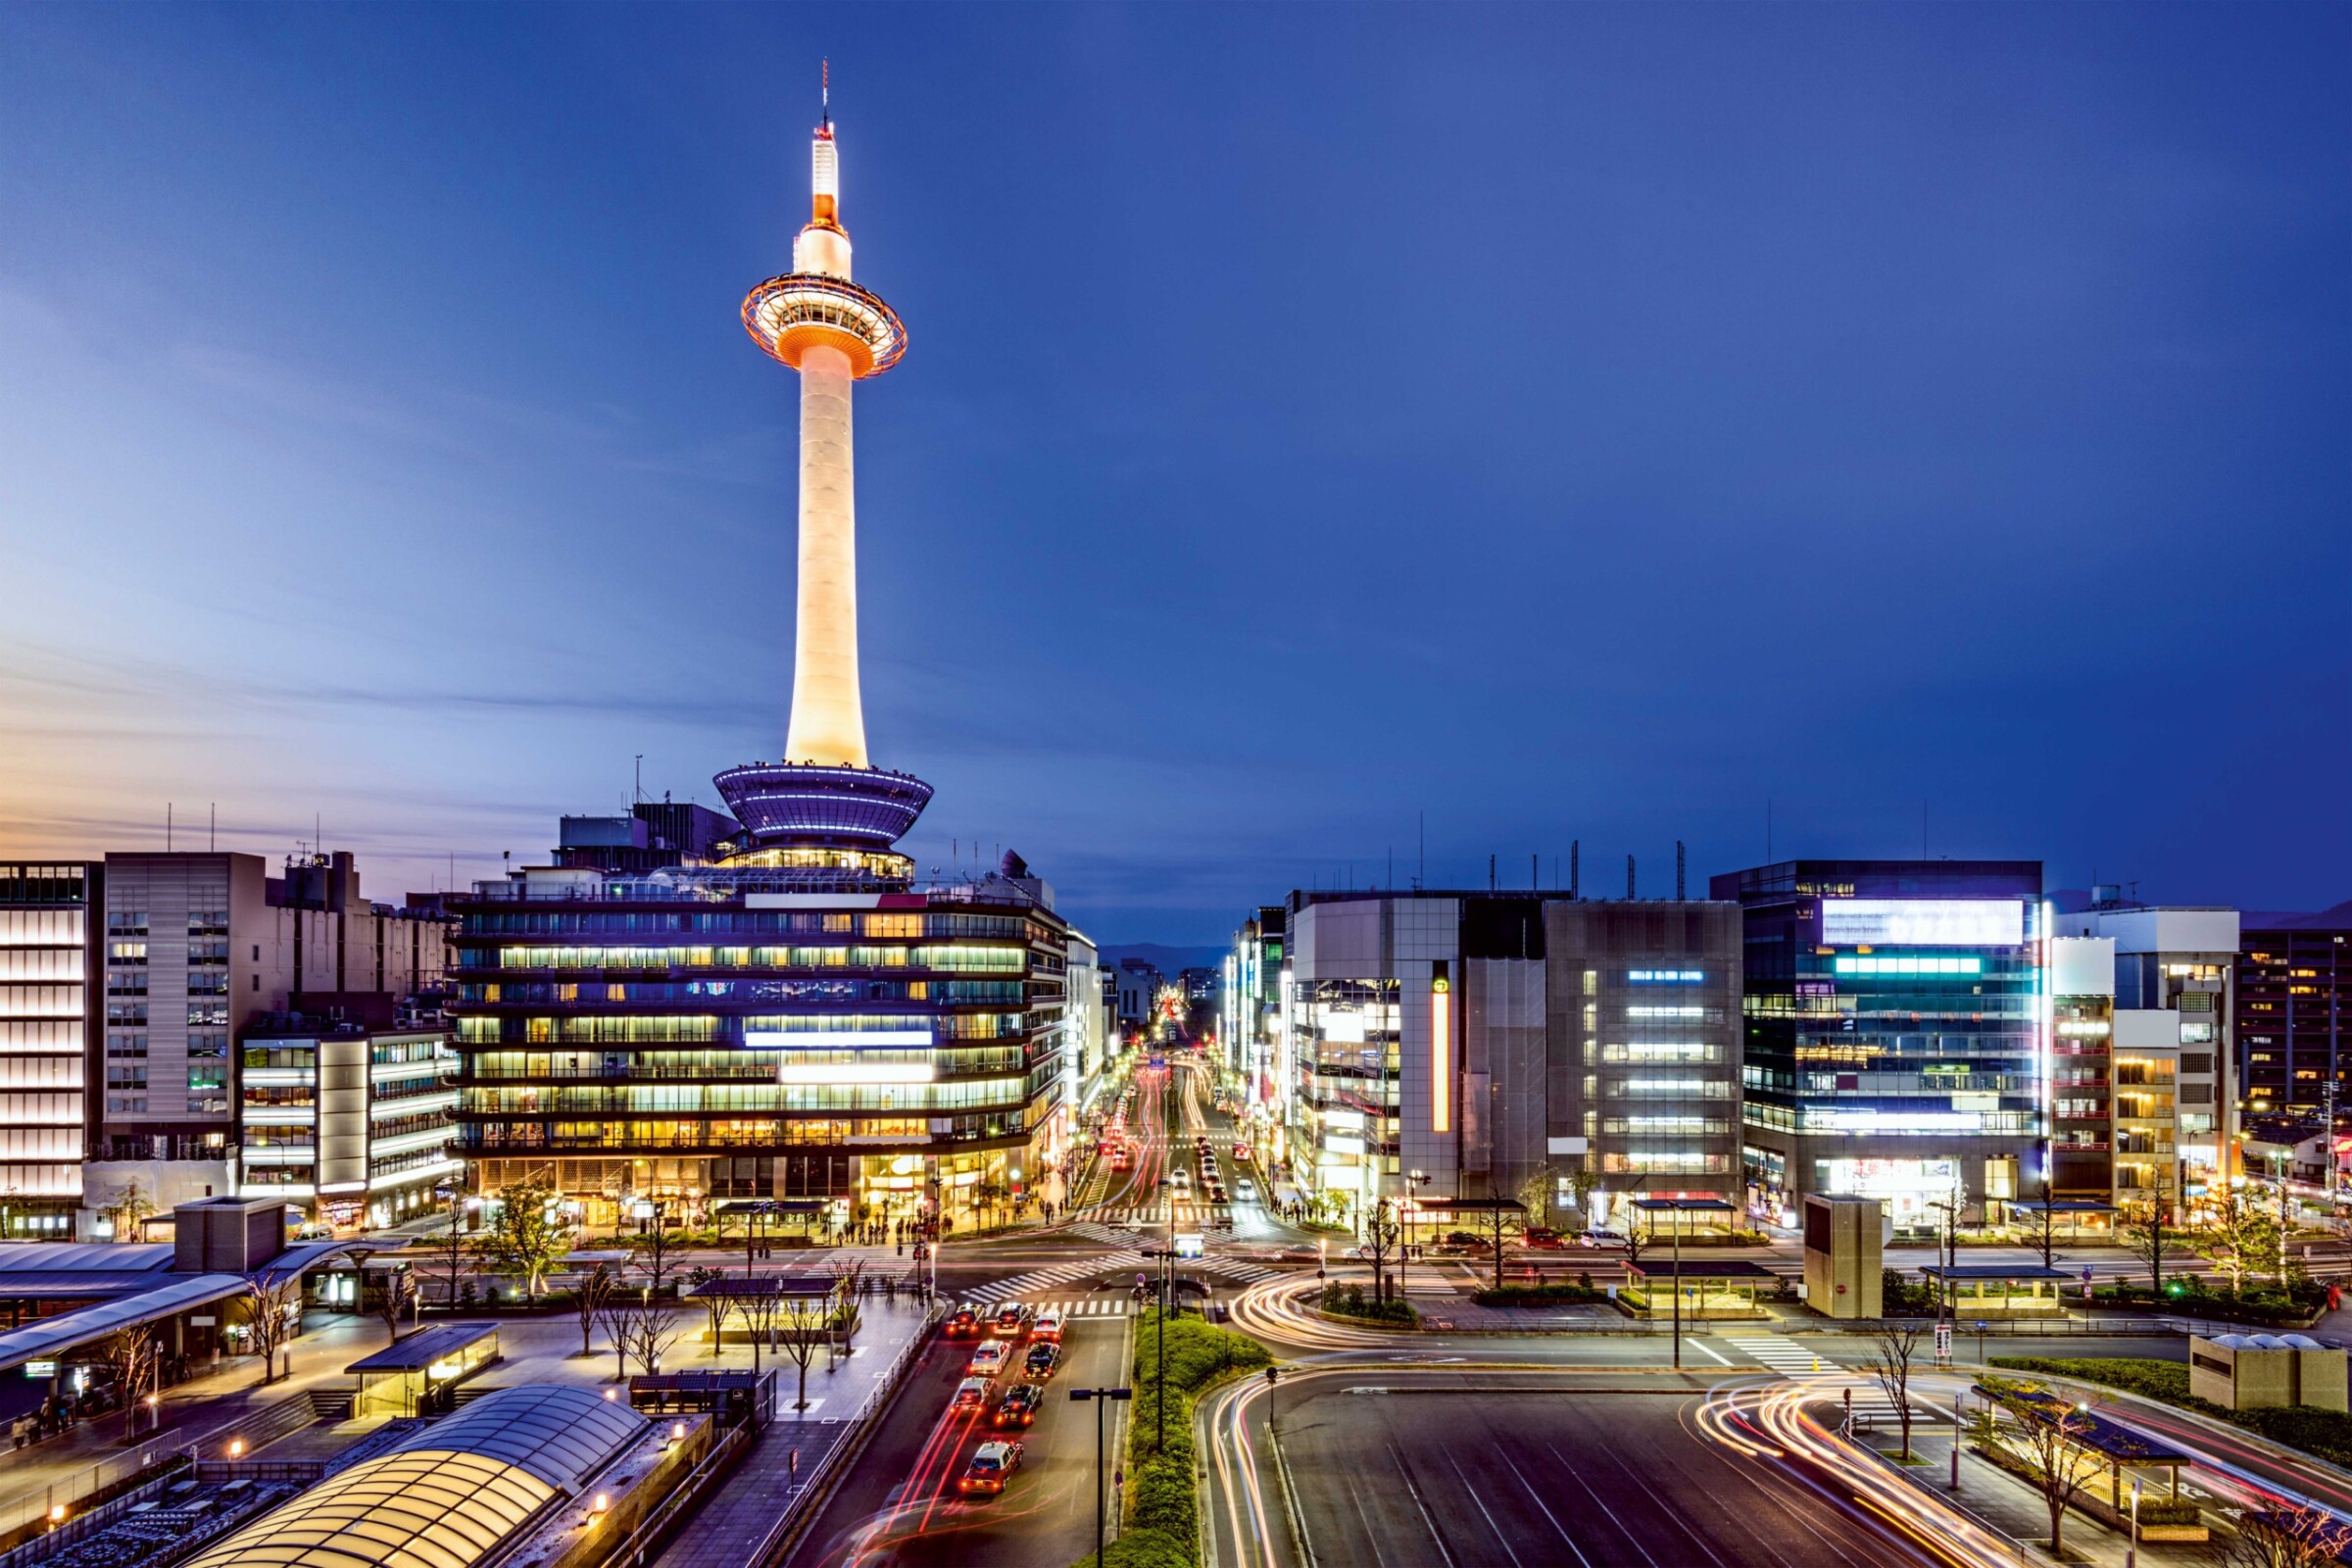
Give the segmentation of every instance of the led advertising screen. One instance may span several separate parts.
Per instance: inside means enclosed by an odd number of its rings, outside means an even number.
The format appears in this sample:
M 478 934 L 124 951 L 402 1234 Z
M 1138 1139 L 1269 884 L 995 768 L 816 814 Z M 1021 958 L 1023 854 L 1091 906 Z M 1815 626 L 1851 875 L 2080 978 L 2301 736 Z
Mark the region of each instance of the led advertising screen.
M 1910 900 L 1824 898 L 1821 902 L 1823 946 L 1920 947 L 1975 947 L 2017 946 L 2025 943 L 2024 903 L 2020 900 Z

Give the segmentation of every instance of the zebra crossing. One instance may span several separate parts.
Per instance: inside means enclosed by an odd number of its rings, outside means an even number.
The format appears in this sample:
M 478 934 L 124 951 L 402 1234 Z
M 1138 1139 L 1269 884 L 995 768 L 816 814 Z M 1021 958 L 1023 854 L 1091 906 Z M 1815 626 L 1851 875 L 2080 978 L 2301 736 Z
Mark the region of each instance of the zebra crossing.
M 1760 1335 L 1722 1336 L 1724 1342 L 1783 1376 L 1807 1387 L 1817 1396 L 1844 1401 L 1847 1391 L 1851 1391 L 1851 1408 L 1857 1416 L 1893 1418 L 1897 1409 L 1874 1375 L 1845 1368 L 1838 1363 L 1785 1337 Z
M 982 1306 L 1046 1295 L 1113 1270 L 1149 1274 L 1155 1264 L 1131 1249 L 1075 1260 L 1018 1274 L 960 1293 L 961 1305 Z M 1183 1261 L 1181 1272 L 1210 1276 L 1246 1285 L 1283 1271 L 1267 1266 L 1214 1256 Z
M 1099 1206 L 1085 1211 L 1089 1221 L 1108 1226 L 1166 1226 L 1171 1222 L 1169 1202 L 1162 1201 L 1143 1204 Z M 1229 1203 L 1207 1203 L 1186 1200 L 1174 1201 L 1174 1222 L 1178 1227 L 1206 1225 L 1231 1217 L 1233 1205 Z

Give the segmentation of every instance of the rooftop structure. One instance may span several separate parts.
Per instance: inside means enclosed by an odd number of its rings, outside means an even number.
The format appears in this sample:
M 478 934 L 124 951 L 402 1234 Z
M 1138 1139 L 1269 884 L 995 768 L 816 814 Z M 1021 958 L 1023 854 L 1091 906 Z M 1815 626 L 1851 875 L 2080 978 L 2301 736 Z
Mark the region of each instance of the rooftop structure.
M 193 1559 L 187 1568 L 362 1568 L 393 1564 L 467 1568 L 491 1558 L 550 1503 L 570 1495 L 648 1429 L 646 1419 L 585 1388 L 532 1385 L 499 1391 L 419 1431 L 389 1452 L 353 1466 Z

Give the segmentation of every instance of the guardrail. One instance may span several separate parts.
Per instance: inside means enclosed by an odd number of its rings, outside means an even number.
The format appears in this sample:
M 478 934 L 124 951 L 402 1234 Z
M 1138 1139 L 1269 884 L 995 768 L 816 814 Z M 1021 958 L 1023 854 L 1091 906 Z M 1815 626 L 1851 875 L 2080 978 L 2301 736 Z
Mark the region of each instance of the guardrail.
M 297 1394 L 191 1437 L 173 1431 L 154 1436 L 135 1449 L 109 1457 L 0 1509 L 0 1542 L 49 1519 L 61 1505 L 70 1519 L 76 1515 L 75 1505 L 176 1456 L 193 1461 L 225 1457 L 229 1443 L 242 1438 L 249 1451 L 308 1424 L 315 1418 L 307 1394 Z
M 921 1323 L 850 1419 L 848 1432 L 809 1470 L 791 1493 L 782 1516 L 747 1559 L 749 1568 L 770 1568 L 781 1561 L 797 1540 L 811 1498 L 822 1498 L 839 1473 L 862 1450 L 876 1419 L 903 1383 L 910 1366 L 928 1344 L 931 1330 L 945 1313 L 944 1304 L 933 1301 Z

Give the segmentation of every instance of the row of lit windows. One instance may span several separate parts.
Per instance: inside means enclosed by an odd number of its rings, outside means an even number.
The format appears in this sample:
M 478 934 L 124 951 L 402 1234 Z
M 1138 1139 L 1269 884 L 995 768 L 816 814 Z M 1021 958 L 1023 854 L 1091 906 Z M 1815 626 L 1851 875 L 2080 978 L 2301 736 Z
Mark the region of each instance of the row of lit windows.
M 1023 1003 L 1028 998 L 1024 982 L 1017 980 L 986 981 L 972 980 L 921 981 L 777 978 L 750 980 L 603 982 L 570 983 L 538 981 L 461 985 L 460 1001 L 484 1004 L 575 1004 L 583 1003 L 662 1003 L 710 999 L 749 1002 L 842 1003 L 908 1001 L 986 1005 Z
M 523 911 L 468 909 L 462 920 L 465 933 L 511 935 L 631 933 L 705 933 L 852 935 L 897 940 L 962 937 L 1022 938 L 1045 933 L 1035 931 L 1021 916 L 944 912 L 865 912 L 787 910 L 658 911 Z
M 493 966 L 508 969 L 580 969 L 699 967 L 741 968 L 838 968 L 911 967 L 956 972 L 1022 973 L 1031 957 L 1027 948 L 975 945 L 901 947 L 847 946 L 839 947 L 510 947 L 496 950 L 459 949 L 457 958 L 461 967 Z

